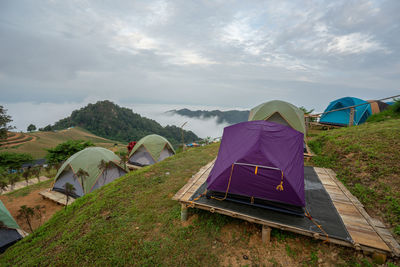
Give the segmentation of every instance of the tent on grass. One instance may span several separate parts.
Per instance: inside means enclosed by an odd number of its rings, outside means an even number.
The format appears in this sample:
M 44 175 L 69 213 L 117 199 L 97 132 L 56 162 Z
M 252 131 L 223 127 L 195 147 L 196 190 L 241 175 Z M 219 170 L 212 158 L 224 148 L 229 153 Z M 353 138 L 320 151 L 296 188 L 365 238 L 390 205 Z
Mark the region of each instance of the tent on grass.
M 148 135 L 139 140 L 135 146 L 134 146 L 129 155 L 129 163 L 136 165 L 141 166 L 151 165 L 175 154 L 175 152 L 172 146 L 168 141 L 168 140 L 161 136 L 154 134 Z
M 0 253 L 3 253 L 7 248 L 15 243 L 19 240 L 23 238 L 23 237 L 18 231 L 20 228 L 9 212 L 1 201 L 0 202 Z
M 368 104 L 368 102 L 358 98 L 352 97 L 345 97 L 332 101 L 324 111 L 325 112 L 361 104 L 365 104 L 355 107 L 355 111 L 353 121 L 353 125 L 358 125 L 364 123 L 371 114 L 372 114 L 371 105 Z M 350 108 L 322 114 L 319 121 L 322 124 L 327 124 L 341 126 L 345 126 L 349 125 L 350 119 L 350 113 L 351 109 Z
M 298 131 L 303 133 L 305 136 L 306 132 L 304 117 L 304 112 L 297 107 L 287 102 L 279 100 L 274 100 L 267 102 L 263 103 L 251 109 L 249 116 L 248 121 L 263 120 L 274 122 L 284 125 L 288 126 Z
M 229 200 L 295 214 L 302 215 L 305 203 L 304 180 L 303 139 L 303 133 L 277 123 L 259 120 L 239 123 L 225 128 L 217 158 L 214 166 L 207 180 L 207 196 L 221 200 Z
M 120 158 L 111 151 L 107 149 L 99 147 L 89 147 L 76 153 L 69 158 L 61 167 L 56 175 L 54 185 L 52 190 L 65 193 L 65 184 L 68 183 L 72 184 L 75 188 L 74 196 L 79 197 L 91 192 L 96 189 L 111 182 L 127 173 L 127 172 L 120 162 Z M 89 175 L 85 176 L 79 177 L 79 170 L 81 169 Z

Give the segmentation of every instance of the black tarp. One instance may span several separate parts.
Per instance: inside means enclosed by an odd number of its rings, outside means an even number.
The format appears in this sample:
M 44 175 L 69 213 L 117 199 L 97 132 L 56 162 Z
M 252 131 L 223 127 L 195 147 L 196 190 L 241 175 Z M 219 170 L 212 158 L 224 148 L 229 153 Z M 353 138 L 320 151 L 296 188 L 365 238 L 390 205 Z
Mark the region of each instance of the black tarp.
M 14 229 L 4 228 L 0 228 L 0 253 L 2 253 L 10 246 L 19 240 L 23 238 L 22 237 L 18 232 L 18 231 Z
M 306 208 L 316 223 L 321 225 L 323 229 L 329 236 L 350 242 L 353 242 L 341 218 L 333 204 L 329 195 L 326 191 L 317 175 L 312 167 L 304 167 L 305 187 L 305 192 Z M 309 218 L 288 214 L 259 207 L 251 206 L 251 204 L 244 204 L 227 201 L 220 201 L 212 199 L 208 199 L 204 196 L 194 202 L 204 204 L 212 207 L 219 208 L 243 214 L 263 220 L 269 221 L 280 224 L 294 227 L 318 233 L 324 236 L 324 234 Z M 189 200 L 193 200 L 203 193 L 207 187 L 206 181 L 194 194 Z

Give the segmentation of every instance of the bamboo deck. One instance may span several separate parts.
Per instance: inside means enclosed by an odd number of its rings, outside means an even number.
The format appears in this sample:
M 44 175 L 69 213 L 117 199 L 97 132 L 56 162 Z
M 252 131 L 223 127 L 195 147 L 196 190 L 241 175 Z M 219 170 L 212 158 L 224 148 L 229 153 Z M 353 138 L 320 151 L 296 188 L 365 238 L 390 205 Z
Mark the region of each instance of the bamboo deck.
M 330 169 L 313 167 L 331 199 L 353 241 L 354 242 L 339 240 L 340 239 L 329 238 L 328 242 L 350 247 L 370 253 L 382 254 L 396 257 L 400 257 L 400 247 L 389 231 L 382 222 L 369 216 L 362 205 L 357 198 L 352 195 L 336 177 L 336 174 Z M 326 240 L 326 237 L 313 232 L 287 225 L 280 224 L 276 222 L 262 219 L 224 209 L 190 201 L 189 200 L 202 184 L 204 184 L 214 164 L 215 160 L 200 168 L 198 173 L 191 178 L 184 187 L 179 190 L 173 198 L 181 203 L 184 207 L 194 207 L 238 218 L 265 226 L 276 228 L 289 231 L 323 240 Z
M 58 204 L 65 206 L 66 204 L 66 195 L 56 191 L 53 191 L 49 188 L 38 193 L 44 198 L 48 199 L 57 203 Z M 68 202 L 68 206 L 69 205 L 75 201 L 75 198 L 71 197 L 70 197 Z

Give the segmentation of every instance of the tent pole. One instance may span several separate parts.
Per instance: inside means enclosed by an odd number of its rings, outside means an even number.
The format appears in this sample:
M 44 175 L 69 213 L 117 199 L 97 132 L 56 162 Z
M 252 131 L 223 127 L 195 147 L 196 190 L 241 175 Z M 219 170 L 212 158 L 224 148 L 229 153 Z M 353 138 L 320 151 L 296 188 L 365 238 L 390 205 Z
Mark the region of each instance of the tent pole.
M 266 225 L 262 225 L 262 241 L 264 244 L 268 244 L 270 242 L 271 232 L 272 228 Z

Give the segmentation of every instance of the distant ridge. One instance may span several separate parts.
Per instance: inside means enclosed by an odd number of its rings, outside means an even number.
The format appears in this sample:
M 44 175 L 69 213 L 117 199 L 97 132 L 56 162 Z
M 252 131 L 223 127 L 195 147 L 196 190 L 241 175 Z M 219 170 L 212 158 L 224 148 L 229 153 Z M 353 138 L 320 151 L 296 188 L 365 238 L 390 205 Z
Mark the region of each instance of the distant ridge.
M 166 137 L 174 146 L 181 142 L 181 130 L 176 126 L 170 126 L 162 127 L 159 123 L 154 120 L 143 117 L 135 113 L 130 109 L 119 106 L 108 100 L 103 100 L 94 104 L 90 104 L 78 110 L 73 111 L 71 116 L 60 120 L 53 125 L 46 126 L 43 130 L 57 130 L 66 129 L 74 126 L 78 126 L 87 130 L 96 135 L 106 138 L 123 142 L 136 141 L 149 134 L 156 134 Z M 185 141 L 192 142 L 199 139 L 192 131 L 184 131 Z
M 166 113 L 172 114 L 176 114 L 192 118 L 206 119 L 216 117 L 217 119 L 217 123 L 220 124 L 226 123 L 230 124 L 234 124 L 248 120 L 249 112 L 248 110 L 243 111 L 235 110 L 224 111 L 216 110 L 209 111 L 203 110 L 198 110 L 194 111 L 184 108 L 185 109 L 167 111 Z

